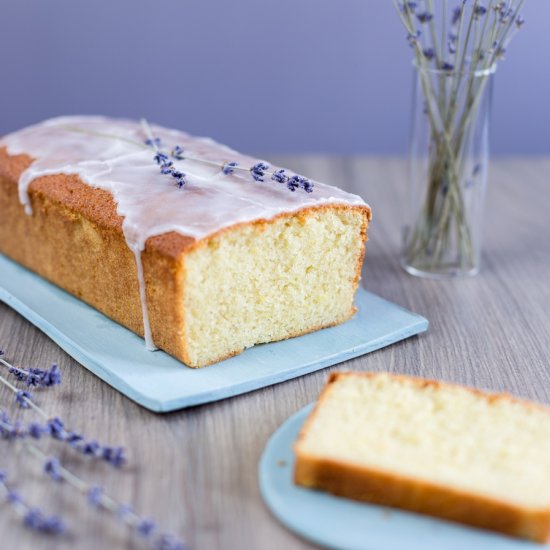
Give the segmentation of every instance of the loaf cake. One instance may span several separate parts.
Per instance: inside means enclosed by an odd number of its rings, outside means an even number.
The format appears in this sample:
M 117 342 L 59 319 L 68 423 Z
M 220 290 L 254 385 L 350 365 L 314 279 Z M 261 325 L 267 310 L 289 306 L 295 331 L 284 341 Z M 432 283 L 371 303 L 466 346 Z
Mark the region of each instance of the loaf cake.
M 55 118 L 8 135 L 0 140 L 0 251 L 144 337 L 149 349 L 161 348 L 192 367 L 205 366 L 241 352 L 254 344 L 281 340 L 344 322 L 355 313 L 353 301 L 361 270 L 370 208 L 361 198 L 238 153 L 207 138 L 194 138 L 182 132 L 133 121 L 80 116 Z
M 489 394 L 463 387 L 409 377 L 366 373 L 338 373 L 331 376 L 315 408 L 306 422 L 295 445 L 295 482 L 305 487 L 319 489 L 348 498 L 401 508 L 541 542 L 547 541 L 550 536 L 550 409 L 501 394 Z

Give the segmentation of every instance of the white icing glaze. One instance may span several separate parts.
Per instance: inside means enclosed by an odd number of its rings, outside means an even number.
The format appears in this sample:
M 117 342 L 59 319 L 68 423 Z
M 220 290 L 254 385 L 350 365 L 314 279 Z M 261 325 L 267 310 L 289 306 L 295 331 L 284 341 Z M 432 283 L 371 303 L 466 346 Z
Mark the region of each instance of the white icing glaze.
M 173 231 L 199 239 L 235 224 L 261 219 L 269 219 L 286 212 L 294 212 L 307 207 L 336 203 L 355 205 L 366 205 L 361 198 L 331 186 L 315 182 L 313 193 L 309 194 L 300 189 L 294 192 L 289 191 L 284 184 L 272 182 L 267 175 L 264 182 L 255 182 L 246 171 L 224 175 L 220 168 L 226 161 L 235 161 L 244 167 L 249 167 L 259 161 L 236 152 L 207 138 L 196 138 L 182 132 L 151 125 L 152 134 L 162 140 L 162 150 L 170 151 L 176 144 L 195 157 L 215 161 L 219 166 L 212 166 L 192 160 L 173 161 L 176 168 L 186 173 L 188 182 L 183 189 L 178 189 L 171 176 L 160 174 L 158 165 L 153 161 L 154 151 L 143 146 L 146 135 L 141 125 L 134 121 L 85 116 L 55 118 L 8 135 L 0 139 L 0 147 L 5 147 L 10 155 L 26 154 L 37 160 L 19 177 L 19 197 L 28 214 L 32 213 L 28 195 L 28 187 L 35 178 L 53 174 L 76 174 L 88 185 L 110 191 L 117 205 L 117 211 L 123 218 L 123 230 L 128 246 L 135 254 L 142 305 L 145 338 L 148 349 L 154 349 L 148 319 L 141 256 L 146 241 L 149 237 Z

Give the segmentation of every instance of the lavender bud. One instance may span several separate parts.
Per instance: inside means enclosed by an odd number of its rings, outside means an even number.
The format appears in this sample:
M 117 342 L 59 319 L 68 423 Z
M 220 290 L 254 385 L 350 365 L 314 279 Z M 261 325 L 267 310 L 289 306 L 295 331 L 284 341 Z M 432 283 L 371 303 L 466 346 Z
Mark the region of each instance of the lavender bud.
M 313 185 L 310 180 L 302 176 L 294 175 L 288 180 L 287 185 L 288 189 L 293 192 L 297 189 L 300 188 L 310 194 L 313 190 Z
M 20 422 L 12 423 L 8 415 L 4 411 L 0 411 L 0 435 L 4 440 L 12 441 L 18 438 L 24 438 L 25 434 L 23 430 L 21 430 L 21 426 Z
M 26 513 L 24 517 L 24 525 L 29 528 L 35 530 L 40 530 L 40 526 L 42 525 L 42 515 L 39 509 L 35 508 L 30 508 Z
M 429 61 L 433 60 L 435 56 L 435 51 L 434 49 L 430 47 L 423 50 L 423 54 L 425 58 Z
M 64 423 L 57 417 L 47 420 L 47 426 L 49 430 L 51 437 L 58 440 L 64 440 L 65 436 L 67 435 L 64 429 Z
M 417 18 L 421 24 L 424 24 L 430 22 L 433 18 L 433 14 L 427 11 L 424 12 L 416 14 Z
M 61 466 L 60 462 L 57 458 L 53 458 L 53 457 L 46 460 L 44 464 L 44 471 L 52 480 L 57 481 L 61 481 L 62 478 L 60 470 Z
M 455 54 L 456 52 L 456 46 L 455 42 L 454 42 L 449 39 L 448 44 L 448 50 L 450 54 Z
M 15 400 L 18 405 L 22 408 L 26 409 L 30 407 L 29 402 L 32 398 L 32 394 L 28 391 L 18 390 L 15 396 Z
M 514 12 L 513 8 L 508 8 L 502 7 L 500 11 L 499 23 L 503 25 L 505 25 L 508 23 Z
M 169 160 L 168 156 L 160 151 L 155 154 L 154 159 L 157 164 L 162 165 L 166 164 Z
M 30 508 L 26 513 L 23 520 L 25 526 L 35 531 L 50 534 L 57 535 L 63 533 L 66 529 L 63 521 L 58 516 L 45 517 L 38 508 Z
M 163 164 L 162 164 L 160 168 L 161 175 L 162 174 L 171 174 L 173 170 L 173 163 L 171 162 L 167 162 Z
M 139 521 L 135 527 L 137 533 L 141 536 L 145 538 L 150 536 L 157 528 L 156 522 L 148 518 L 144 518 Z
M 484 6 L 479 5 L 475 5 L 473 13 L 474 13 L 474 18 L 477 20 L 486 14 L 487 10 Z
M 228 175 L 229 175 L 235 172 L 234 168 L 240 165 L 236 162 L 227 162 L 222 166 L 222 170 L 223 174 Z
M 452 13 L 451 22 L 453 26 L 457 25 L 461 17 L 463 8 L 462 6 L 457 6 L 459 7 L 455 7 Z
M 147 139 L 145 140 L 145 144 L 150 147 L 160 147 L 161 145 L 161 139 L 159 138 L 154 138 L 152 139 Z
M 44 435 L 49 432 L 48 428 L 38 423 L 34 422 L 28 425 L 27 429 L 28 435 L 35 439 L 39 439 Z
M 283 183 L 283 184 L 288 182 L 289 178 L 286 174 L 284 169 L 279 169 L 273 173 L 271 179 L 279 183 Z
M 49 387 L 57 385 L 61 383 L 62 377 L 57 365 L 53 364 L 49 370 L 44 372 L 42 376 L 41 383 L 40 385 L 43 387 Z
M 79 443 L 83 441 L 84 440 L 83 436 L 74 432 L 69 432 L 65 438 L 65 440 L 69 445 L 73 447 L 77 447 Z
M 124 464 L 126 460 L 124 454 L 124 449 L 121 447 L 104 447 L 102 451 L 102 458 L 116 468 L 120 468 Z
M 9 489 L 6 495 L 6 501 L 11 504 L 15 504 L 20 503 L 22 502 L 22 498 L 20 494 L 15 491 Z
M 95 441 L 89 441 L 84 444 L 84 445 L 82 449 L 82 453 L 85 455 L 98 456 L 98 453 L 100 449 L 100 445 Z
M 59 535 L 65 532 L 66 528 L 65 524 L 62 519 L 57 516 L 52 516 L 45 518 L 43 525 L 42 531 L 45 533 L 55 535 Z
M 171 153 L 172 157 L 178 160 L 184 160 L 184 155 L 183 157 L 184 149 L 178 145 L 176 146 L 175 146 Z
M 88 501 L 92 506 L 97 507 L 101 507 L 102 501 L 104 491 L 102 487 L 98 486 L 92 486 L 88 491 L 87 495 Z
M 267 163 L 260 161 L 254 165 L 250 168 L 250 172 L 252 176 L 255 181 L 263 182 L 264 180 L 265 172 L 271 167 Z
M 406 38 L 408 42 L 410 47 L 414 47 L 418 42 L 418 38 L 419 39 L 421 35 L 421 31 L 417 30 L 414 34 L 409 33 Z

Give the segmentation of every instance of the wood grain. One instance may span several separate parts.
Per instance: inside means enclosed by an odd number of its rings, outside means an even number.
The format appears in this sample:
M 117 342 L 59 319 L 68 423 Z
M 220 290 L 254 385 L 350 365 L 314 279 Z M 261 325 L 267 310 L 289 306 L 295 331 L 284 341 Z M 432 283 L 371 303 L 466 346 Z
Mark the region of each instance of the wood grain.
M 0 303 L 0 345 L 15 362 L 27 366 L 46 366 L 57 361 L 66 376 L 62 386 L 50 392 L 35 392 L 42 407 L 90 437 L 127 447 L 130 461 L 126 470 L 119 473 L 102 464 L 87 464 L 69 452 L 60 454 L 83 478 L 102 483 L 115 498 L 134 503 L 138 512 L 157 518 L 167 528 L 186 538 L 191 549 L 300 549 L 313 548 L 278 524 L 261 501 L 257 481 L 257 464 L 269 436 L 292 412 L 315 400 L 330 371 L 346 369 L 388 371 L 458 382 L 550 403 L 550 159 L 506 159 L 493 162 L 488 200 L 482 273 L 476 278 L 441 282 L 416 279 L 404 273 L 398 265 L 402 201 L 406 190 L 406 164 L 399 158 L 351 158 L 287 157 L 273 160 L 322 181 L 332 182 L 364 196 L 374 210 L 362 283 L 370 290 L 429 318 L 432 326 L 427 334 L 304 377 L 224 401 L 165 415 L 156 415 L 138 407 L 85 370 L 24 319 Z M 22 494 L 31 502 L 67 517 L 73 534 L 57 540 L 37 536 L 22 528 L 7 505 L 0 502 L 0 525 L 1 549 L 140 548 L 124 529 L 103 514 L 94 512 L 67 487 L 57 486 L 45 479 L 38 464 L 10 444 L 0 441 L 0 468 L 6 468 Z M 29 421 L 33 416 L 32 411 L 14 411 L 12 395 L 2 388 L 0 392 L 2 407 Z M 63 447 L 51 442 L 43 447 L 58 455 Z

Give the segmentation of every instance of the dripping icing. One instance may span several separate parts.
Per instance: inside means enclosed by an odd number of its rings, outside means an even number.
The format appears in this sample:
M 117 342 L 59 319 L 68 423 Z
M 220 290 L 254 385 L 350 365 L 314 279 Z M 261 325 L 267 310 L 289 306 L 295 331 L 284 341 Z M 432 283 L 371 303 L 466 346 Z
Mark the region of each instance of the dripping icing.
M 143 250 L 137 248 L 132 251 L 135 259 L 137 271 L 138 282 L 142 312 L 143 326 L 145 345 L 146 349 L 150 351 L 154 351 L 157 349 L 153 341 L 149 318 L 146 296 L 146 289 L 143 268 L 143 264 L 141 254 Z
M 171 178 L 159 173 L 152 150 L 141 146 L 147 136 L 138 122 L 87 116 L 55 118 L 8 135 L 0 140 L 0 147 L 5 147 L 10 155 L 27 154 L 36 160 L 21 175 L 19 181 L 19 199 L 28 214 L 33 214 L 27 189 L 34 179 L 53 174 L 77 174 L 85 184 L 111 192 L 116 204 L 117 212 L 123 219 L 122 228 L 128 246 L 135 258 L 143 316 L 144 334 L 147 349 L 155 349 L 150 329 L 141 254 L 149 237 L 173 231 L 198 239 L 233 225 L 261 219 L 270 219 L 282 213 L 291 213 L 307 207 L 338 203 L 353 205 L 366 205 L 361 198 L 334 187 L 315 182 L 314 193 L 308 194 L 299 191 L 292 193 L 285 186 L 272 181 L 256 182 L 243 173 L 223 174 L 221 167 L 225 162 L 234 161 L 243 166 L 251 166 L 259 160 L 241 154 L 208 138 L 195 138 L 183 132 L 152 125 L 152 131 L 169 149 L 178 144 L 197 157 L 219 163 L 219 168 L 210 166 L 191 160 L 174 160 L 174 164 L 188 175 L 188 182 L 184 189 L 178 189 Z

